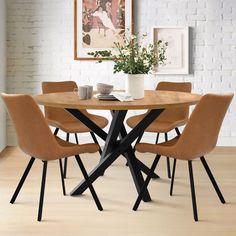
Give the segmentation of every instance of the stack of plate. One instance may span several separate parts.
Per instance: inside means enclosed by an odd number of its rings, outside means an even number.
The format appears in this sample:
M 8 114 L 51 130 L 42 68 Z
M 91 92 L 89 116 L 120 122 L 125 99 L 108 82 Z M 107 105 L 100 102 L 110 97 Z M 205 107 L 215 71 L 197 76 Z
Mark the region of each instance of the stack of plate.
M 96 94 L 93 96 L 99 100 L 116 101 L 118 100 L 114 95 L 110 94 Z
M 97 90 L 99 93 L 100 94 L 96 94 L 95 97 L 100 100 L 116 100 L 118 99 L 114 97 L 114 96 L 110 94 L 113 90 L 113 85 L 102 83 L 97 83 Z

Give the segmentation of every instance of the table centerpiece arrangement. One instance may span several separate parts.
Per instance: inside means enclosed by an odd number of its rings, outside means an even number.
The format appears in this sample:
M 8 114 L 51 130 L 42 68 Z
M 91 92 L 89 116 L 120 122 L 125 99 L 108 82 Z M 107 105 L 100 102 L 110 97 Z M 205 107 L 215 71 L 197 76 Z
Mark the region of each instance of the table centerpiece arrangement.
M 143 34 L 141 35 L 137 34 L 133 34 L 129 37 L 125 37 L 124 44 L 118 43 L 114 43 L 114 51 L 106 50 L 98 51 L 87 53 L 97 59 L 100 64 L 103 61 L 98 58 L 110 59 L 114 61 L 114 73 L 122 72 L 127 75 L 126 80 L 126 92 L 130 94 L 134 99 L 142 99 L 144 96 L 144 75 L 147 74 L 152 73 L 157 66 L 165 64 L 166 58 L 165 54 L 167 49 L 168 43 L 161 40 L 158 40 L 157 42 L 145 44 L 144 40 L 147 36 L 147 34 Z

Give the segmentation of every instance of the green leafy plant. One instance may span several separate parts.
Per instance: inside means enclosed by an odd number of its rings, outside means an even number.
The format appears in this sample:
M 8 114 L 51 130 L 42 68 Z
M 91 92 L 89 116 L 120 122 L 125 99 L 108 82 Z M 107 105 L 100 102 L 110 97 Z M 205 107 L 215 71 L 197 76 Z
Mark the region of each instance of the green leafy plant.
M 140 37 L 138 33 L 137 35 L 132 35 L 124 40 L 124 44 L 118 43 L 114 43 L 114 51 L 106 50 L 87 53 L 95 58 L 98 58 L 99 63 L 103 62 L 99 58 L 112 59 L 114 62 L 114 73 L 121 72 L 128 74 L 147 74 L 154 70 L 156 66 L 165 64 L 166 58 L 165 54 L 167 49 L 168 43 L 160 40 L 155 43 L 144 44 L 143 42 L 147 34 L 143 34 Z

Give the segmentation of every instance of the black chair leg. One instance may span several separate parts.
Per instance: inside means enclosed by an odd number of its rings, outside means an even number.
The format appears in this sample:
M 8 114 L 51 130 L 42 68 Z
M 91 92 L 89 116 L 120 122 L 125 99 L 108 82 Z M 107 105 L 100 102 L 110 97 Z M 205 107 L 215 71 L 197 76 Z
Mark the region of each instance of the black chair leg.
M 135 203 L 133 207 L 133 209 L 135 212 L 138 208 L 142 199 L 143 195 L 146 190 L 151 178 L 151 176 L 152 176 L 159 161 L 160 157 L 158 154 L 155 159 L 148 174 L 146 179 L 140 191 L 138 198 L 137 198 Z
M 54 132 L 55 137 L 58 133 L 59 129 L 60 128 L 56 128 Z
M 64 180 L 66 178 L 67 172 L 67 164 L 68 160 L 66 157 L 64 160 L 64 170 L 63 174 Z M 69 139 L 70 135 L 71 134 L 67 133 L 66 141 L 69 142 Z
M 160 133 L 157 133 L 155 144 L 158 144 L 159 138 Z M 159 155 L 157 154 L 155 158 L 158 158 Z
M 75 133 L 76 144 L 79 144 L 78 139 L 77 133 Z
M 135 144 L 136 146 L 139 142 L 140 143 L 141 140 L 144 134 L 144 133 L 143 131 L 137 139 Z
M 160 133 L 157 133 L 156 140 L 155 144 L 158 144 L 159 138 Z
M 167 170 L 168 178 L 171 178 L 171 173 L 170 162 L 170 158 L 168 157 L 166 157 L 167 163 Z M 168 136 L 166 132 L 165 134 L 165 140 L 167 143 L 168 140 Z
M 63 176 L 65 180 L 67 176 L 67 165 L 68 161 L 67 158 L 65 158 L 64 163 L 64 167 Z
M 181 134 L 178 128 L 176 127 L 175 129 L 177 136 L 181 135 Z
M 196 200 L 195 192 L 194 181 L 193 172 L 192 165 L 192 161 L 188 161 L 189 174 L 190 182 L 191 189 L 192 203 L 193 210 L 194 220 L 197 221 L 198 221 L 197 205 Z
M 175 176 L 176 162 L 178 160 L 174 159 L 173 167 L 172 172 L 171 184 L 170 189 L 170 196 L 174 195 L 173 194 L 173 192 L 174 180 Z
M 170 163 L 170 158 L 168 157 L 166 157 L 167 164 L 167 168 L 168 178 L 170 179 L 171 178 L 171 174 Z
M 222 204 L 226 203 L 225 202 L 225 200 L 220 190 L 214 177 L 204 157 L 201 157 L 200 159 L 210 179 L 212 184 L 213 185 L 216 192 Z
M 79 155 L 76 155 L 75 157 L 77 161 L 77 162 L 79 165 L 82 173 L 89 188 L 95 202 L 98 209 L 101 211 L 103 210 L 102 206 L 96 193 L 91 182 L 84 166 L 81 159 L 80 159 Z
M 42 217 L 43 205 L 44 200 L 45 184 L 46 180 L 47 168 L 47 161 L 43 161 L 43 168 L 42 179 L 41 186 L 40 199 L 39 204 L 38 215 L 38 219 L 36 220 L 41 221 Z
M 94 133 L 92 132 L 90 132 L 92 138 L 94 142 L 95 143 L 99 145 L 99 154 L 102 155 L 102 151 L 97 139 Z
M 29 172 L 35 160 L 34 156 L 33 158 L 32 156 L 21 178 L 19 183 L 18 184 L 18 185 L 10 201 L 11 204 L 12 202 L 12 205 L 15 201 L 24 183 L 26 178 L 27 178 Z
M 62 185 L 63 193 L 64 197 L 66 195 L 65 184 L 63 174 L 62 160 L 60 158 L 59 160 L 60 172 Z
M 174 159 L 174 161 L 172 173 L 171 183 L 170 190 L 170 196 L 174 195 L 173 194 L 173 192 L 174 180 L 175 176 L 176 162 L 178 160 Z M 180 136 L 181 134 L 178 128 L 176 127 L 175 129 L 177 136 Z

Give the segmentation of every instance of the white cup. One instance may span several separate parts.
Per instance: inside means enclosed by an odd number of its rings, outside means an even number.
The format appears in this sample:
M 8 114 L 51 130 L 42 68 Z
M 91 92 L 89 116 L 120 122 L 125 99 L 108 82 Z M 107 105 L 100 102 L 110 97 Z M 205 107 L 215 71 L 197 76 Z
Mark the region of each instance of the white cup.
M 93 86 L 87 85 L 84 86 L 87 87 L 87 99 L 91 99 L 93 94 Z
M 79 86 L 78 89 L 78 93 L 77 93 L 79 97 L 80 100 L 86 100 L 87 99 L 88 87 L 86 86 Z

